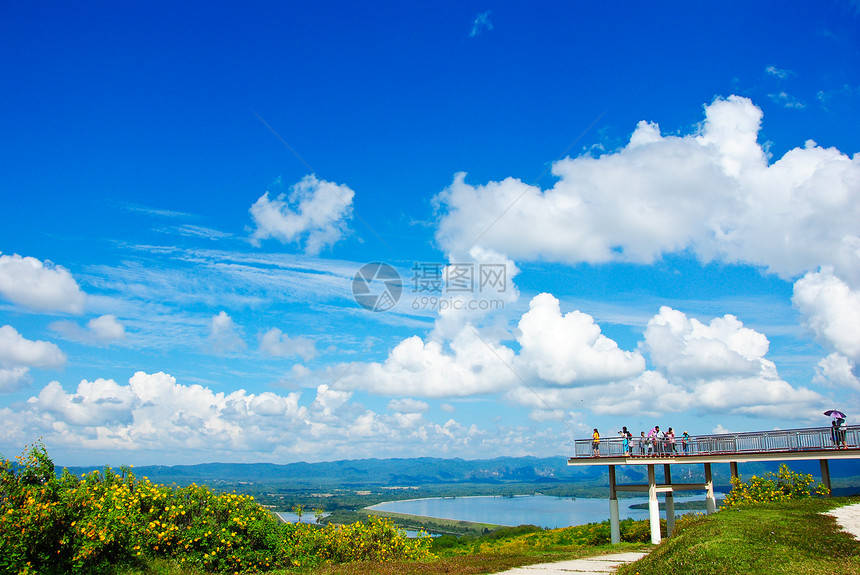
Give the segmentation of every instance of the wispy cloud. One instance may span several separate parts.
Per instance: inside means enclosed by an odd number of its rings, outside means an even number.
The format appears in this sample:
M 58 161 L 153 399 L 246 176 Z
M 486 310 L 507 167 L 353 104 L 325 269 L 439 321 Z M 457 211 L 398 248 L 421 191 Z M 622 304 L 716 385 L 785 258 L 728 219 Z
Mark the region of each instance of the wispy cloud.
M 816 97 L 817 101 L 823 106 L 827 108 L 840 100 L 844 101 L 848 99 L 852 100 L 857 97 L 860 97 L 860 86 L 853 86 L 846 84 L 838 88 L 826 90 L 821 90 L 817 92 Z
M 795 74 L 793 71 L 786 69 L 781 69 L 771 65 L 766 67 L 765 72 L 769 75 L 775 77 L 779 79 L 784 79 Z
M 208 340 L 211 350 L 218 355 L 235 352 L 243 350 L 247 347 L 241 336 L 241 328 L 235 324 L 231 317 L 222 310 L 217 315 L 212 318 L 210 322 L 210 330 Z
M 489 18 L 491 11 L 487 11 L 478 15 L 475 19 L 471 30 L 469 36 L 473 38 L 485 30 L 489 31 L 493 30 L 493 25 Z
M 206 227 L 187 224 L 179 226 L 175 226 L 158 230 L 164 233 L 171 234 L 177 234 L 182 236 L 214 240 L 218 240 L 231 238 L 234 234 Z
M 86 344 L 107 345 L 125 340 L 126 334 L 124 325 L 112 314 L 106 314 L 90 320 L 84 328 L 74 322 L 68 321 L 60 321 L 54 322 L 48 327 L 70 340 Z
M 306 361 L 312 359 L 316 354 L 316 350 L 313 341 L 307 338 L 301 337 L 291 337 L 277 328 L 272 328 L 260 336 L 260 343 L 259 347 L 260 351 L 268 355 L 278 357 L 285 357 L 300 356 Z
M 783 91 L 768 95 L 772 101 L 786 108 L 797 109 L 801 109 L 805 108 L 805 103 L 801 100 Z
M 121 203 L 120 207 L 129 212 L 143 213 L 150 215 L 168 218 L 191 218 L 196 217 L 191 214 L 179 211 L 156 208 L 129 203 Z

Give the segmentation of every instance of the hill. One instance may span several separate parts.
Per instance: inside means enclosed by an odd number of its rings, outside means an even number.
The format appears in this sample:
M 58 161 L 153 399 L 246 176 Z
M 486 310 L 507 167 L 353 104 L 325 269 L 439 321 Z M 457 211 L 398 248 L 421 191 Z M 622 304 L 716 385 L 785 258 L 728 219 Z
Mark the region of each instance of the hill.
M 599 467 L 577 468 L 567 466 L 565 456 L 548 458 L 524 457 L 505 457 L 483 460 L 448 459 L 425 457 L 416 458 L 343 460 L 330 462 L 277 464 L 267 463 L 212 463 L 189 465 L 134 467 L 135 474 L 160 483 L 207 483 L 213 481 L 240 482 L 262 482 L 274 484 L 290 484 L 294 486 L 333 487 L 413 486 L 440 484 L 499 483 L 519 482 L 532 483 L 573 482 L 599 479 L 606 471 Z M 91 467 L 70 467 L 69 471 L 76 474 L 86 473 L 99 468 Z
M 565 456 L 543 458 L 533 457 L 508 457 L 474 460 L 436 458 L 432 457 L 342 460 L 329 462 L 276 464 L 272 463 L 208 463 L 188 465 L 134 467 L 135 475 L 148 477 L 152 482 L 181 484 L 222 482 L 235 483 L 262 483 L 286 485 L 297 487 L 402 487 L 409 486 L 529 483 L 549 484 L 558 483 L 585 483 L 607 485 L 607 466 L 569 467 Z M 831 461 L 831 474 L 837 482 L 860 475 L 860 461 Z M 646 476 L 644 466 L 619 466 L 619 482 L 643 482 Z M 703 472 L 701 465 L 679 465 L 672 468 L 676 479 L 684 477 L 694 480 L 701 479 Z M 778 463 L 768 464 L 742 464 L 739 471 L 745 476 L 777 470 Z M 819 475 L 818 461 L 791 462 L 790 467 L 799 472 Z M 728 465 L 714 465 L 715 482 L 728 486 Z M 77 475 L 90 472 L 102 467 L 68 467 L 70 472 Z M 658 477 L 663 468 L 657 465 Z

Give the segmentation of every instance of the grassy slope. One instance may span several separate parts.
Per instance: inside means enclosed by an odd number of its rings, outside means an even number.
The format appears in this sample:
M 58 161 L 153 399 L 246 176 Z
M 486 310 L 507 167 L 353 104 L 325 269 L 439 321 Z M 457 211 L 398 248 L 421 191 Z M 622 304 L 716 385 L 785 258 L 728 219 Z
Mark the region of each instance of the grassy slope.
M 738 574 L 845 575 L 860 574 L 860 544 L 849 535 L 840 531 L 834 519 L 820 513 L 841 505 L 858 502 L 857 498 L 837 500 L 809 500 L 784 503 L 759 504 L 755 506 L 724 510 L 695 522 L 674 537 L 657 547 L 645 558 L 618 571 L 618 575 L 727 575 Z

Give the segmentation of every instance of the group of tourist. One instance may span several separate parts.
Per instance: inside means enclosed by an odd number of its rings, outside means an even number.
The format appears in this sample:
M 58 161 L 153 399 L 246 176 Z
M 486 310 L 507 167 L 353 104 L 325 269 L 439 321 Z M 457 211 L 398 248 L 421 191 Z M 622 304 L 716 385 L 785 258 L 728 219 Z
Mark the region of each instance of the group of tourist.
M 655 426 L 647 433 L 641 431 L 634 448 L 634 436 L 625 426 L 618 432 L 622 439 L 622 450 L 624 455 L 631 455 L 635 449 L 640 456 L 661 456 L 676 455 L 680 453 L 688 454 L 691 446 L 690 436 L 686 430 L 677 439 L 673 428 L 669 427 L 667 431 L 661 431 L 659 426 Z M 600 435 L 597 428 L 594 428 L 592 438 L 592 456 L 600 457 Z
M 635 455 L 646 457 L 658 457 L 694 453 L 698 452 L 698 447 L 694 446 L 690 436 L 686 430 L 678 438 L 671 426 L 664 432 L 656 424 L 647 434 L 642 430 L 638 438 L 635 438 L 625 425 L 618 433 L 622 440 L 622 454 L 626 456 Z M 830 435 L 833 446 L 840 449 L 846 449 L 846 437 L 847 433 L 844 415 L 837 411 L 831 424 Z M 597 428 L 594 428 L 592 438 L 592 457 L 600 457 L 600 435 Z M 611 450 L 610 454 L 618 454 Z M 824 414 L 830 415 L 831 411 Z

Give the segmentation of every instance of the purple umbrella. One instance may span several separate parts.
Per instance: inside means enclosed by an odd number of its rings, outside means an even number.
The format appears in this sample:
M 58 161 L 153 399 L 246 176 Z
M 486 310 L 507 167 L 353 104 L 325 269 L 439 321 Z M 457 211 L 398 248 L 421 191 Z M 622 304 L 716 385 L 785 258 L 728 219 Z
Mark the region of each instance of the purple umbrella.
M 829 410 L 824 412 L 824 415 L 835 418 L 840 418 L 845 419 L 846 415 L 840 411 L 836 410 Z

